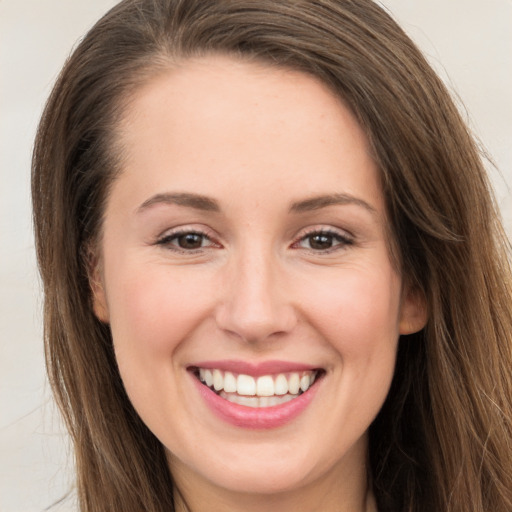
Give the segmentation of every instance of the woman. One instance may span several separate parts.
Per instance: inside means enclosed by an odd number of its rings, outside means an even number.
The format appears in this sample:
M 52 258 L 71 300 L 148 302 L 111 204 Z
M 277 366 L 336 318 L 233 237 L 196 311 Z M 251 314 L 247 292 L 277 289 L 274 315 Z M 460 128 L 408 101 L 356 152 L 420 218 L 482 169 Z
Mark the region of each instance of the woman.
M 446 91 L 411 41 L 379 6 L 367 0 L 270 2 L 264 1 L 134 0 L 121 2 L 90 31 L 66 64 L 43 115 L 34 153 L 33 192 L 38 255 L 45 288 L 46 349 L 51 381 L 75 445 L 80 510 L 161 511 L 165 510 L 506 511 L 512 509 L 511 408 L 512 326 L 511 277 L 506 238 L 499 223 L 479 154 Z

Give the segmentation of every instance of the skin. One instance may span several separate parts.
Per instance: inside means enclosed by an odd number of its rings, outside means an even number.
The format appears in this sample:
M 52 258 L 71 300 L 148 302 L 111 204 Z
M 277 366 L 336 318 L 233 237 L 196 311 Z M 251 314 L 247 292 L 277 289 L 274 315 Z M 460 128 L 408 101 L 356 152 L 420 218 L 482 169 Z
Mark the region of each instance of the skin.
M 218 56 L 185 61 L 147 82 L 132 99 L 118 132 L 125 151 L 124 165 L 107 201 L 100 252 L 92 283 L 95 314 L 111 326 L 120 373 L 133 406 L 167 450 L 170 468 L 180 494 L 176 496 L 177 505 L 195 511 L 308 510 L 357 512 L 376 510 L 366 483 L 367 430 L 386 397 L 393 374 L 398 336 L 420 330 L 425 322 L 425 306 L 413 291 L 406 289 L 389 256 L 388 224 L 378 172 L 369 152 L 366 138 L 350 111 L 324 85 L 308 75 Z M 312 364 L 325 370 L 312 402 L 296 419 L 278 428 L 255 430 L 237 427 L 218 418 L 206 406 L 187 367 L 199 361 L 224 359 L 259 362 L 271 359 Z M 174 201 L 163 194 L 199 194 L 216 203 L 215 212 L 208 202 Z M 194 249 L 182 248 L 176 233 L 198 233 Z M 321 195 L 331 199 L 307 209 L 305 201 Z M 315 245 L 319 232 L 327 233 L 322 246 Z

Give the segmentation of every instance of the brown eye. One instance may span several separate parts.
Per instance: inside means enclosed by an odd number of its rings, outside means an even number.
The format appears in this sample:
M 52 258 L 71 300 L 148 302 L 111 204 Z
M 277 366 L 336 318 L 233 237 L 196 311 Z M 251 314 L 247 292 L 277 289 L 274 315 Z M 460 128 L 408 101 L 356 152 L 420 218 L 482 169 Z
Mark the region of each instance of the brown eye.
M 169 249 L 185 252 L 208 248 L 216 245 L 205 233 L 190 231 L 181 231 L 183 232 L 171 233 L 158 240 L 157 245 L 163 246 Z
M 332 248 L 334 244 L 335 240 L 333 235 L 329 234 L 319 233 L 320 234 L 315 234 L 308 237 L 309 241 L 309 245 L 311 249 L 316 250 L 326 250 Z
M 321 231 L 312 232 L 300 239 L 294 246 L 320 253 L 326 253 L 347 247 L 348 246 L 353 244 L 353 239 L 340 233 L 320 230 Z
M 200 249 L 203 245 L 205 236 L 197 233 L 186 233 L 176 237 L 176 243 L 180 248 L 185 249 Z

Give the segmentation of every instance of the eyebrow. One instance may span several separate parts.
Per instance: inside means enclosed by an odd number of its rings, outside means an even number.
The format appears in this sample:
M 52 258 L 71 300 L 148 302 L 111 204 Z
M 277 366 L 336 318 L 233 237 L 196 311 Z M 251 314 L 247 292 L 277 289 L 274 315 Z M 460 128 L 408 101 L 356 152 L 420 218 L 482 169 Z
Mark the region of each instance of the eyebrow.
M 163 204 L 183 206 L 203 211 L 218 212 L 222 211 L 217 201 L 209 197 L 193 193 L 160 193 L 153 196 L 142 203 L 137 210 L 138 213 L 158 204 Z M 343 193 L 316 196 L 292 203 L 290 210 L 291 213 L 302 213 L 316 210 L 335 205 L 354 205 L 362 207 L 373 214 L 377 213 L 375 208 L 365 201 L 349 194 Z
M 163 204 L 183 206 L 204 211 L 219 212 L 220 208 L 218 202 L 213 199 L 202 195 L 191 193 L 161 193 L 153 196 L 140 205 L 136 212 L 144 211 L 152 206 L 159 204 Z
M 354 205 L 359 206 L 367 210 L 372 214 L 376 214 L 377 212 L 375 208 L 365 201 L 349 194 L 341 193 L 334 194 L 322 195 L 313 197 L 293 203 L 290 208 L 290 212 L 297 213 L 312 211 L 335 205 Z

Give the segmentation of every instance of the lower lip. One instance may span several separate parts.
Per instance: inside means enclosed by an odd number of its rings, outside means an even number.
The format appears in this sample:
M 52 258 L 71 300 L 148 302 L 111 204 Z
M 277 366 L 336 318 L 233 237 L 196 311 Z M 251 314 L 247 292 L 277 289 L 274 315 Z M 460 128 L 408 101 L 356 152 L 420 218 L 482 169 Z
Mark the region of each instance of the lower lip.
M 192 375 L 194 381 L 200 394 L 214 414 L 224 421 L 237 427 L 257 430 L 272 429 L 280 427 L 290 422 L 302 413 L 312 401 L 316 393 L 320 379 L 318 379 L 313 386 L 293 400 L 276 406 L 255 408 L 245 406 L 231 402 L 222 398 Z

